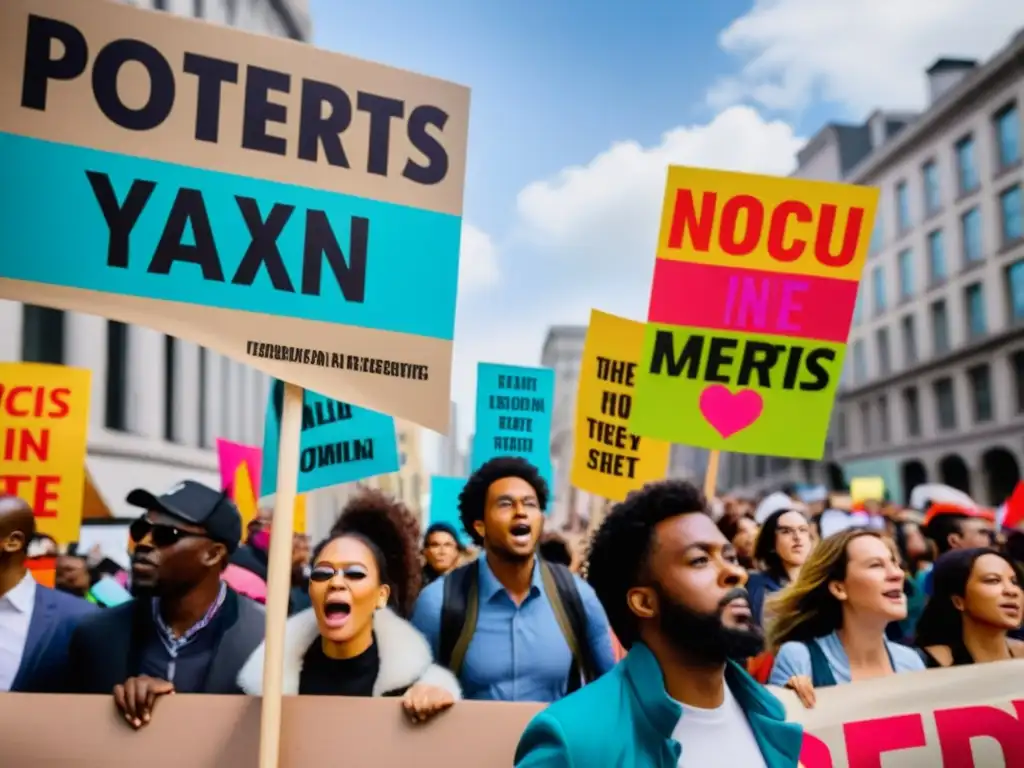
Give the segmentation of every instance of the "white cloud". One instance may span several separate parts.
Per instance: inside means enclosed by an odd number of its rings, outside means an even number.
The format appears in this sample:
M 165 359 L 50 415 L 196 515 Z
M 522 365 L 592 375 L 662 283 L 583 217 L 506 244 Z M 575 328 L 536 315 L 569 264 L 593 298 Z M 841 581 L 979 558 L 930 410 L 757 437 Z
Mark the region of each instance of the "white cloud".
M 769 109 L 799 109 L 817 95 L 847 106 L 853 115 L 862 116 L 875 107 L 920 108 L 926 103 L 925 69 L 939 56 L 986 58 L 1008 42 L 1010 36 L 1024 24 L 1024 4 L 1019 0 L 755 0 L 754 7 L 729 25 L 719 36 L 720 47 L 743 58 L 745 62 L 739 76 L 722 79 L 708 91 L 707 100 L 716 109 L 748 99 Z
M 464 221 L 462 225 L 459 270 L 459 290 L 460 294 L 477 292 L 495 285 L 500 277 L 499 257 L 498 250 L 489 234 Z
M 554 252 L 568 268 L 560 276 L 567 290 L 586 288 L 598 308 L 615 310 L 596 303 L 609 297 L 618 306 L 642 307 L 654 259 L 658 227 L 668 165 L 689 165 L 772 174 L 787 174 L 795 166 L 795 154 L 803 142 L 784 121 L 766 121 L 752 108 L 736 105 L 717 115 L 710 123 L 676 128 L 664 134 L 659 144 L 647 148 L 633 141 L 618 142 L 583 166 L 564 169 L 550 179 L 531 183 L 520 192 L 517 202 L 521 232 L 535 248 Z

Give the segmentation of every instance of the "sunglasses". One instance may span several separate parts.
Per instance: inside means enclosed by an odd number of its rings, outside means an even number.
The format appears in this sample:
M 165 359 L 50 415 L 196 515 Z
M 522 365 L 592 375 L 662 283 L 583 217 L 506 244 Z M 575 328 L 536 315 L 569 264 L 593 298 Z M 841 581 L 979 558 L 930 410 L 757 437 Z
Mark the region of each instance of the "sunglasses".
M 342 575 L 346 581 L 359 581 L 367 576 L 366 572 L 361 568 L 354 568 L 350 566 L 343 568 L 335 568 L 329 565 L 319 564 L 312 569 L 309 576 L 310 581 L 317 582 L 329 582 L 337 575 Z
M 129 534 L 133 542 L 137 545 L 149 535 L 156 548 L 166 548 L 174 545 L 186 538 L 210 538 L 205 534 L 186 531 L 171 525 L 151 523 L 146 517 L 141 517 L 132 522 L 129 528 Z

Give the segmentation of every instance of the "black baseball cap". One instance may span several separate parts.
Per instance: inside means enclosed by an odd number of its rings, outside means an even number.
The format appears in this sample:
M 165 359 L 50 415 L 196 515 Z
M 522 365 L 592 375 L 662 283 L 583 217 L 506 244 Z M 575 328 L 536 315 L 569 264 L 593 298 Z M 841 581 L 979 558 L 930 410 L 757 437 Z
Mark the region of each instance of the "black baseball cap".
M 126 498 L 127 503 L 146 510 L 160 511 L 183 522 L 202 527 L 210 538 L 224 544 L 231 553 L 238 547 L 242 534 L 241 516 L 233 500 L 224 492 L 217 491 L 196 481 L 186 480 L 179 483 L 160 496 L 141 488 L 131 491 Z

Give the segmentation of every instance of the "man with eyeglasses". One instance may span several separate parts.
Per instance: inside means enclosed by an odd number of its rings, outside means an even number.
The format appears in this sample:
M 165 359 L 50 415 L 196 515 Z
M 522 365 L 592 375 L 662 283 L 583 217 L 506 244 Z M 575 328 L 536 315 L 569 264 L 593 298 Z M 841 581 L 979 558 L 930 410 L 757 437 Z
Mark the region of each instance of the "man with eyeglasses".
M 156 698 L 169 693 L 239 693 L 235 680 L 243 663 L 264 638 L 265 615 L 262 607 L 232 591 L 220 578 L 242 535 L 240 512 L 226 495 L 194 481 L 184 481 L 159 497 L 141 488 L 131 492 L 125 501 L 146 511 L 129 530 L 133 544 L 131 588 L 135 599 L 82 623 L 73 634 L 69 653 L 73 672 L 67 690 L 82 693 L 114 693 L 116 704 L 131 727 L 139 728 L 149 722 Z

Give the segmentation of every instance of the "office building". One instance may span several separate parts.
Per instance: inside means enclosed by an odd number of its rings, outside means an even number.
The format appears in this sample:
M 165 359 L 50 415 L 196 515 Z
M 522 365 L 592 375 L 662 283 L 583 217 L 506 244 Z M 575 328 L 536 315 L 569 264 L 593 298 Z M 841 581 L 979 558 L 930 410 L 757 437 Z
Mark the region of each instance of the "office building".
M 143 327 L 127 325 L 99 317 L 0 300 L 0 360 L 58 363 L 91 369 L 92 391 L 87 466 L 96 490 L 115 516 L 135 516 L 139 512 L 123 503 L 127 492 L 138 485 L 160 492 L 185 477 L 220 487 L 215 446 L 217 436 L 248 444 L 261 445 L 269 384 L 265 376 L 251 368 L 193 344 Z M 214 23 L 229 24 L 257 33 L 308 40 L 311 31 L 307 0 L 135 0 L 131 5 L 199 17 Z
M 755 456 L 723 455 L 724 485 L 749 491 L 770 489 L 784 482 L 823 482 L 835 488 L 858 476 L 882 476 L 893 500 L 905 501 L 914 485 L 940 481 L 969 492 L 981 503 L 1000 504 L 1020 479 L 1024 458 L 1024 145 L 1021 113 L 1024 108 L 1024 33 L 1020 32 L 987 63 L 941 58 L 927 72 L 929 104 L 921 114 L 875 112 L 863 125 L 828 124 L 799 152 L 796 177 L 846 181 L 881 188 L 881 199 L 869 256 L 865 265 L 824 462 L 813 462 Z
M 440 436 L 436 466 L 436 475 L 452 477 L 461 477 L 466 475 L 467 470 L 465 453 L 459 448 L 458 431 L 458 411 L 456 403 L 452 402 L 450 408 L 450 418 L 447 435 Z

